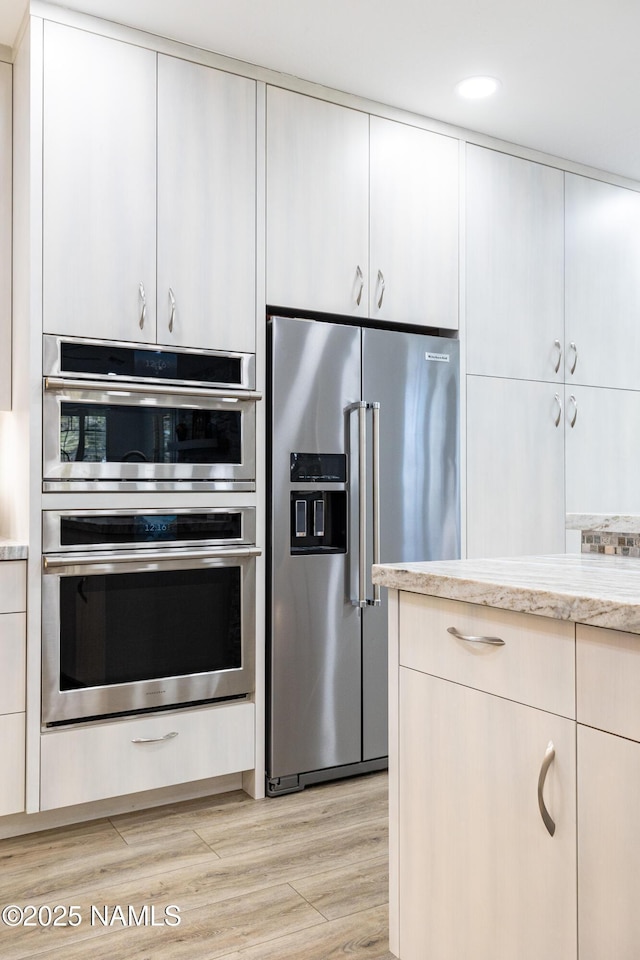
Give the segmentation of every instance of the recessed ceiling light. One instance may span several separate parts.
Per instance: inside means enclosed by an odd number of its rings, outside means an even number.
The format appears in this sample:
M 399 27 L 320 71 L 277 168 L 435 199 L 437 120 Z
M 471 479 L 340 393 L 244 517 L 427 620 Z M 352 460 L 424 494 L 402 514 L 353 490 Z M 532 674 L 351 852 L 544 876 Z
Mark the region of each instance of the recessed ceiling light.
M 456 85 L 456 90 L 459 95 L 467 99 L 478 99 L 490 96 L 496 92 L 500 84 L 498 80 L 492 77 L 484 76 L 475 76 L 464 79 Z

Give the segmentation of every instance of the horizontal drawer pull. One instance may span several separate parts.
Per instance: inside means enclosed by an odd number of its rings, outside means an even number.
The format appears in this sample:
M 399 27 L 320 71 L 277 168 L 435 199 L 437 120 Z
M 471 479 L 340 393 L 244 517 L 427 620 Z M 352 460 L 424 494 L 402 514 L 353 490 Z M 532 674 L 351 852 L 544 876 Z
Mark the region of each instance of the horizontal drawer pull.
M 485 644 L 495 646 L 501 646 L 505 645 L 505 641 L 499 637 L 487 636 L 481 636 L 465 635 L 459 632 L 455 627 L 452 626 L 447 628 L 447 632 L 457 638 L 467 642 Z
M 162 736 L 153 738 L 134 738 L 131 742 L 135 744 L 139 744 L 154 743 L 158 742 L 167 741 L 174 738 L 178 736 L 178 731 L 172 731 Z

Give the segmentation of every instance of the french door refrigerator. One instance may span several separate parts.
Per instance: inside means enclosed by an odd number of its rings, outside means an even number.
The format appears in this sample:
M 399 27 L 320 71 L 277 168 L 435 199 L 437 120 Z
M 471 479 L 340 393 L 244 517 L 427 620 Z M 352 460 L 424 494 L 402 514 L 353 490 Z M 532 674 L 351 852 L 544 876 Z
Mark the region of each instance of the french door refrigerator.
M 387 764 L 387 611 L 385 598 L 371 582 L 371 563 L 460 557 L 459 450 L 459 343 L 453 339 L 318 320 L 273 316 L 268 318 L 268 539 L 267 642 L 268 669 L 266 790 L 272 796 L 303 788 L 306 784 L 384 768 Z

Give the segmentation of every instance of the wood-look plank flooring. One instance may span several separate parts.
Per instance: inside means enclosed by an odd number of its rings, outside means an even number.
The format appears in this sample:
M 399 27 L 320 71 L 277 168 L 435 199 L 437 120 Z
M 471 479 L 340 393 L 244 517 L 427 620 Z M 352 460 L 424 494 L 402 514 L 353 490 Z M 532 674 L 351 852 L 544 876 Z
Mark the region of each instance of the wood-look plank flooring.
M 0 910 L 6 906 L 76 906 L 82 921 L 76 925 L 52 926 L 46 909 L 41 913 L 42 925 L 12 927 L 0 921 L 0 959 L 9 960 L 215 960 L 394 960 L 388 948 L 387 774 L 377 774 L 310 787 L 296 794 L 256 802 L 240 791 L 0 841 Z M 167 925 L 165 907 L 179 907 L 180 925 Z

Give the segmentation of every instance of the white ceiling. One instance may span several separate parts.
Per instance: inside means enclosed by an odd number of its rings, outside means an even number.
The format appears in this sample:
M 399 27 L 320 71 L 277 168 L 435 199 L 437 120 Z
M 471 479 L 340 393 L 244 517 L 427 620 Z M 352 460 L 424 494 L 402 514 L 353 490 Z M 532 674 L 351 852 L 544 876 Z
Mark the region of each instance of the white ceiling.
M 640 92 L 640 0 L 65 0 L 64 6 L 137 27 L 204 48 L 416 112 L 615 173 L 640 180 L 640 113 L 636 99 Z M 453 91 L 456 81 L 472 74 L 490 74 L 502 80 L 501 90 L 490 102 L 462 102 Z M 26 0 L 0 0 L 0 43 L 11 44 Z

